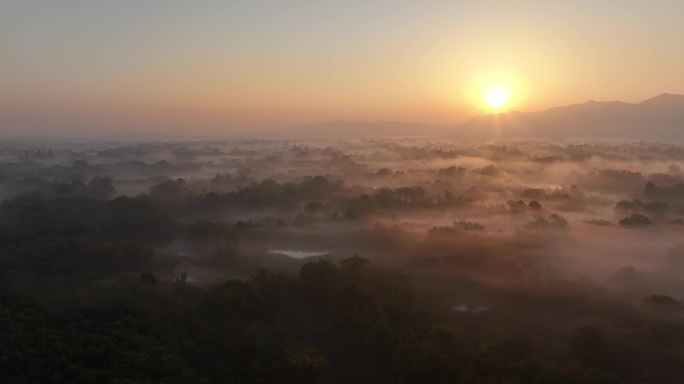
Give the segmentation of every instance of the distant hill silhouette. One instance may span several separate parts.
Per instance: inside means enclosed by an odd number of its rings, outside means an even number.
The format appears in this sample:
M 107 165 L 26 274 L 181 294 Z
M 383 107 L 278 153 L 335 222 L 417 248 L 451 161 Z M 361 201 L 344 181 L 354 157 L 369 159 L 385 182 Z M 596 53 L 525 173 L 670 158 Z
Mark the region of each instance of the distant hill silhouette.
M 439 137 L 484 139 L 491 138 L 554 138 L 563 137 L 592 138 L 684 138 L 684 95 L 668 94 L 666 93 L 638 103 L 629 103 L 618 101 L 599 102 L 595 101 L 588 101 L 584 103 L 552 108 L 537 112 L 515 112 L 477 116 L 461 124 L 445 125 L 437 125 L 414 122 L 364 121 L 350 122 L 342 120 L 301 125 L 279 132 L 277 136 L 297 138 L 329 138 L 416 137 Z
M 638 103 L 628 103 L 617 101 L 603 102 L 589 101 L 585 103 L 553 108 L 538 112 L 515 112 L 493 115 L 477 116 L 458 126 L 454 133 L 456 137 L 621 137 L 629 138 L 644 137 L 669 137 L 684 138 L 684 95 L 663 94 Z
M 283 136 L 289 137 L 308 138 L 361 138 L 384 137 L 428 137 L 443 136 L 448 134 L 453 131 L 455 125 L 438 125 L 413 122 L 369 121 L 360 121 L 352 122 L 340 120 L 329 122 L 315 123 L 296 126 L 282 132 Z

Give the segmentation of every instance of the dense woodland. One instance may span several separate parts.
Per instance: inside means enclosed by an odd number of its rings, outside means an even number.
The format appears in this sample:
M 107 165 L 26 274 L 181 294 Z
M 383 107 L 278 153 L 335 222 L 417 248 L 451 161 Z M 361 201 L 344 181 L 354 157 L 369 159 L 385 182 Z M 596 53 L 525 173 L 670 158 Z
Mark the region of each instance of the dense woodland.
M 666 143 L 549 142 L 529 141 L 500 143 L 409 140 L 314 142 L 260 141 L 105 143 L 7 142 L 0 145 L 0 383 L 681 383 L 684 376 L 684 241 L 684 146 Z M 290 256 L 279 249 L 319 253 L 314 256 Z

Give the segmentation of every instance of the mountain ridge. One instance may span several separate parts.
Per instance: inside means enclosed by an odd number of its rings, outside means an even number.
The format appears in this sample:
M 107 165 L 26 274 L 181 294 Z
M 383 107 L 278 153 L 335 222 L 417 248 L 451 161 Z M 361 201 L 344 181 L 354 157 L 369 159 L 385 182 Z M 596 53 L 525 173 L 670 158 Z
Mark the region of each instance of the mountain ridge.
M 458 127 L 455 136 L 518 137 L 684 137 L 684 95 L 666 93 L 635 103 L 619 101 L 588 101 L 584 103 L 555 107 L 536 112 L 505 113 L 475 116 Z
M 330 139 L 345 138 L 402 137 L 491 138 L 546 138 L 569 137 L 630 137 L 634 138 L 661 137 L 684 138 L 684 95 L 680 94 L 665 93 L 634 103 L 616 100 L 610 101 L 600 101 L 590 100 L 580 103 L 552 107 L 544 110 L 532 112 L 513 111 L 499 114 L 490 114 L 474 116 L 462 123 L 446 124 L 433 124 L 418 122 L 386 121 L 357 121 L 337 120 L 298 125 L 279 132 L 279 136 L 298 138 L 325 138 Z

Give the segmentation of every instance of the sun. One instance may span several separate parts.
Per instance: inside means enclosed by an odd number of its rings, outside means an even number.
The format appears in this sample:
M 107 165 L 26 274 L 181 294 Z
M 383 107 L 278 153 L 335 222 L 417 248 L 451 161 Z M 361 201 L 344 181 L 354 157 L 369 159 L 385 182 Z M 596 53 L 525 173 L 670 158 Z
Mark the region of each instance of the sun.
M 500 85 L 493 85 L 484 89 L 482 97 L 486 105 L 491 109 L 496 110 L 500 110 L 504 108 L 509 102 L 512 95 L 510 89 L 504 86 Z
M 462 94 L 465 100 L 474 107 L 474 112 L 482 114 L 500 114 L 514 110 L 523 104 L 528 98 L 530 91 L 529 82 L 526 76 L 516 68 L 505 66 L 498 67 L 484 67 L 477 70 L 470 76 L 464 79 L 462 86 Z

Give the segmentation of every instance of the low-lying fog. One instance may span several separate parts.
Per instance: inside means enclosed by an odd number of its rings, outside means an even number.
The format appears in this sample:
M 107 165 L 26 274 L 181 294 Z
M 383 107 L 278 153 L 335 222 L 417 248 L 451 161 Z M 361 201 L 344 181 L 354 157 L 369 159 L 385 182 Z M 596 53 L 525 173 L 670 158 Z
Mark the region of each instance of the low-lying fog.
M 576 142 L 552 141 L 469 142 L 410 139 L 325 141 L 260 140 L 209 142 L 78 143 L 17 143 L 0 148 L 0 197 L 4 200 L 1 220 L 4 227 L 26 218 L 27 212 L 70 199 L 91 199 L 113 203 L 126 195 L 174 223 L 174 229 L 149 241 L 158 264 L 155 272 L 171 281 L 186 269 L 196 284 L 225 277 L 244 277 L 258 267 L 295 268 L 309 258 L 339 259 L 357 254 L 414 276 L 417 282 L 449 295 L 450 284 L 456 280 L 498 289 L 549 290 L 575 284 L 638 297 L 655 293 L 683 299 L 684 235 L 684 146 L 658 142 Z M 81 215 L 77 208 L 63 215 Z

